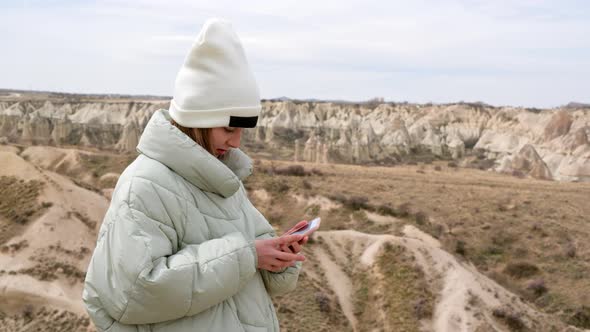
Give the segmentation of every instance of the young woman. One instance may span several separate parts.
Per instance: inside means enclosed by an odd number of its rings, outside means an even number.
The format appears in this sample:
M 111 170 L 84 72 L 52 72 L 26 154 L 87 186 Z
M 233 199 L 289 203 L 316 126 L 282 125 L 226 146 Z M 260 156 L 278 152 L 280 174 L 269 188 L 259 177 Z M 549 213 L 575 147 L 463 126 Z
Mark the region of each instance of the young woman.
M 251 173 L 252 162 L 239 148 L 243 128 L 254 127 L 261 108 L 257 86 L 238 38 L 228 22 L 215 19 L 207 21 L 179 72 L 170 109 L 155 112 L 144 131 L 137 148 L 141 155 L 121 174 L 102 225 L 86 277 L 83 298 L 88 312 L 99 331 L 279 331 L 278 321 L 270 296 L 287 292 L 295 288 L 303 258 L 298 252 L 307 239 L 298 234 L 276 237 L 272 227 L 250 202 L 241 181 Z

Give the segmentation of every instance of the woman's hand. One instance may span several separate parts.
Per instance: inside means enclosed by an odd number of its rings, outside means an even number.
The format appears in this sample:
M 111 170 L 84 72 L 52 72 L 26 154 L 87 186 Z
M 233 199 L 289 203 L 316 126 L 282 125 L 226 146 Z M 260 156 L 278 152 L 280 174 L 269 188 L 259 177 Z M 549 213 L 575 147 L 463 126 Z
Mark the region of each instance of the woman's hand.
M 286 245 L 281 245 L 281 250 L 285 252 L 290 253 L 298 254 L 302 250 L 302 246 L 308 241 L 308 236 L 305 236 L 301 241 L 293 243 Z M 302 220 L 290 229 L 284 233 L 281 237 L 287 236 L 292 233 L 307 226 L 308 222 L 309 221 L 303 220 Z
M 283 234 L 282 236 L 288 235 L 303 228 L 307 226 L 308 222 L 309 221 L 303 220 L 299 222 L 294 226 Z
M 255 240 L 255 245 L 258 258 L 258 264 L 257 268 L 263 269 L 274 272 L 279 272 L 286 267 L 293 266 L 295 265 L 295 261 L 304 261 L 305 257 L 302 255 L 282 251 L 281 248 L 285 246 L 296 244 L 300 241 L 303 241 L 303 235 L 285 235 L 276 238 L 261 240 Z
M 302 246 L 307 243 L 309 237 L 308 236 L 304 236 L 301 241 L 288 244 L 281 245 L 281 250 L 288 253 L 298 254 L 302 250 Z M 287 235 L 282 235 L 285 236 Z

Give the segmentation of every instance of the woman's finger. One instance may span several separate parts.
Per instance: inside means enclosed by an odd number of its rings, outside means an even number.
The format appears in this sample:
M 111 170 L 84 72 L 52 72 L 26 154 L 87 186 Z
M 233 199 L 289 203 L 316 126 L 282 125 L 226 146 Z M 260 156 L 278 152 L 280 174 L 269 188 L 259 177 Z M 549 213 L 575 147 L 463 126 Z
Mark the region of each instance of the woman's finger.
M 277 259 L 290 262 L 291 261 L 304 261 L 305 257 L 302 255 L 298 254 L 294 254 L 281 251 L 277 251 L 274 256 L 275 259 Z
M 280 250 L 284 252 L 291 253 L 295 253 L 297 252 L 293 252 L 293 251 L 290 246 L 284 244 L 280 246 Z
M 276 267 L 283 268 L 291 267 L 296 262 L 292 261 L 285 261 L 277 259 L 274 259 L 271 264 Z
M 272 264 L 268 263 L 266 264 L 262 267 L 261 268 L 265 270 L 272 271 L 276 269 L 277 267 L 278 269 L 278 267 Z
M 283 234 L 283 236 L 290 234 L 306 226 L 307 226 L 308 222 L 305 220 L 303 220 L 299 222 L 294 226 Z
M 302 240 L 303 239 L 303 235 L 297 234 L 295 235 L 289 235 L 278 237 L 274 239 L 275 243 L 276 244 L 280 246 L 282 244 L 290 244 L 294 242 L 298 242 Z
M 291 244 L 292 245 L 288 247 L 293 250 L 291 250 L 292 253 L 297 254 L 301 251 L 301 247 L 298 242 L 295 242 Z
M 264 268 L 264 270 L 265 270 L 273 272 L 280 272 L 285 268 L 275 265 L 269 265 Z
M 305 236 L 300 243 L 302 245 L 306 244 L 308 242 L 309 238 L 309 236 Z

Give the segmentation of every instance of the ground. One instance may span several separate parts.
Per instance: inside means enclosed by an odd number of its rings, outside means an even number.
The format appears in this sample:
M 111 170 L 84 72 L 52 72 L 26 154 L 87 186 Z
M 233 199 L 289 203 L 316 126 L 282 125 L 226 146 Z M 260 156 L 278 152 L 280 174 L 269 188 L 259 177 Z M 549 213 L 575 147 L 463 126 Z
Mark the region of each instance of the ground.
M 244 182 L 252 201 L 280 234 L 299 220 L 322 216 L 322 226 L 305 249 L 306 260 L 295 292 L 273 299 L 284 331 L 511 331 L 563 331 L 568 324 L 590 328 L 590 279 L 590 248 L 585 240 L 590 232 L 590 206 L 586 203 L 590 193 L 590 184 L 540 181 L 451 166 L 442 163 L 379 167 L 283 162 L 257 159 L 254 174 Z M 9 300 L 0 304 L 0 331 L 33 331 L 43 325 L 48 330 L 91 330 L 80 299 L 83 276 L 96 239 L 96 233 L 108 204 L 107 192 L 133 156 L 93 150 L 0 146 L 2 194 L 0 205 L 0 225 L 11 232 L 2 232 L 0 286 L 6 287 L 1 295 Z

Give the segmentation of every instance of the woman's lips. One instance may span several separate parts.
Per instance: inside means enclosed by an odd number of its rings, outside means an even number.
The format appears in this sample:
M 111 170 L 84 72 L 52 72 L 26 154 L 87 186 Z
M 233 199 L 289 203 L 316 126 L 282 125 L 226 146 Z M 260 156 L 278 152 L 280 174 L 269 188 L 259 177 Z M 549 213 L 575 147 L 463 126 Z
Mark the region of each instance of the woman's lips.
M 218 151 L 219 155 L 222 155 L 227 151 L 222 149 L 217 149 L 217 153 Z

